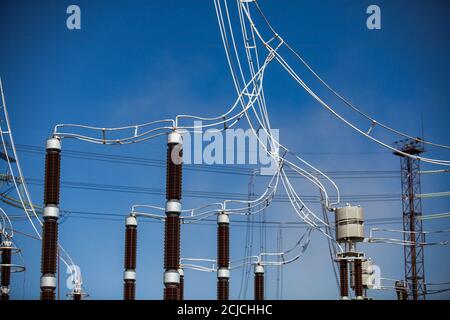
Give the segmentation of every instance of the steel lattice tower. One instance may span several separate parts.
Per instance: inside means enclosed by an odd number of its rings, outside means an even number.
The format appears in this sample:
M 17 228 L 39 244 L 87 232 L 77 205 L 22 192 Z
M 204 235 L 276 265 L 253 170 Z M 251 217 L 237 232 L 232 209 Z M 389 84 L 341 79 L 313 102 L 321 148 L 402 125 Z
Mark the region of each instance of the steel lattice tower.
M 404 258 L 405 280 L 408 299 L 417 300 L 425 300 L 426 296 L 424 261 L 424 250 L 423 245 L 425 238 L 422 227 L 422 220 L 416 218 L 422 215 L 422 207 L 421 198 L 416 196 L 421 193 L 420 174 L 420 160 L 409 157 L 398 153 L 393 154 L 400 156 L 401 167 L 402 200 L 404 240 L 407 245 L 404 245 Z M 416 140 L 410 139 L 395 142 L 396 148 L 405 153 L 413 155 L 419 155 L 425 151 L 419 139 Z

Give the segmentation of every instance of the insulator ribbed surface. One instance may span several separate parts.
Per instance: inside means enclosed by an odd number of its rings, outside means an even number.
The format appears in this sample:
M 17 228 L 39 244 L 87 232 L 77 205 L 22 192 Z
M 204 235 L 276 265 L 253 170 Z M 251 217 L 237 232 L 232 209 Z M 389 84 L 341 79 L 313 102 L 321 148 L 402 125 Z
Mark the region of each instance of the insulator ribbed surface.
M 45 218 L 44 220 L 42 238 L 42 249 L 41 266 L 41 270 L 42 274 L 55 274 L 57 267 L 57 253 L 58 231 L 58 223 L 56 219 L 52 218 Z
M 180 300 L 184 300 L 184 276 L 182 276 L 180 275 L 179 292 Z
M 164 289 L 164 300 L 179 300 L 180 295 L 179 290 L 179 288 L 174 284 L 168 284 Z
M 229 300 L 229 282 L 227 278 L 219 278 L 217 284 L 217 299 L 220 300 Z
M 172 269 L 178 270 L 179 266 L 180 254 L 180 220 L 178 215 L 170 215 L 166 217 L 165 224 L 165 231 L 164 254 L 164 266 L 165 270 Z
M 61 156 L 59 151 L 53 150 L 48 150 L 46 156 L 45 171 L 44 194 L 44 202 L 46 205 L 50 204 L 59 205 L 60 181 L 60 168 Z
M 124 300 L 135 300 L 135 289 L 136 285 L 134 280 L 125 280 L 124 285 Z
M 362 263 L 360 259 L 356 259 L 354 262 L 354 266 L 355 270 L 354 269 L 355 275 L 355 294 L 358 298 L 358 296 L 362 297 L 363 295 L 362 276 Z
M 47 288 L 43 288 L 40 296 L 41 300 L 55 300 L 55 293 L 53 289 Z
M 74 294 L 73 295 L 73 300 L 77 301 L 82 300 L 82 295 L 78 293 Z
M 343 297 L 348 297 L 348 265 L 346 260 L 341 260 L 339 261 L 340 279 L 340 296 Z
M 218 259 L 218 268 L 222 267 L 227 268 L 229 267 L 229 228 L 228 224 L 219 224 L 218 227 L 217 241 Z
M 135 270 L 136 268 L 136 263 L 137 241 L 137 228 L 134 226 L 126 226 L 125 239 L 125 249 L 124 266 L 125 270 Z
M 1 269 L 1 286 L 8 287 L 10 284 L 11 271 L 11 267 L 9 266 L 2 266 Z M 3 248 L 5 249 L 2 249 L 1 260 L 2 265 L 10 265 L 11 263 L 11 249 L 7 248 Z
M 9 299 L 9 294 L 1 294 L 0 297 L 0 301 L 8 301 Z
M 176 150 L 180 150 L 179 156 L 182 157 L 182 150 L 181 145 L 173 144 L 168 144 L 167 152 L 166 187 L 166 200 L 181 200 L 182 194 L 182 163 L 177 164 L 172 161 L 172 153 L 176 152 Z M 174 152 L 174 148 L 177 148 Z
M 255 300 L 264 300 L 264 274 L 260 273 L 256 273 L 254 279 L 254 290 Z

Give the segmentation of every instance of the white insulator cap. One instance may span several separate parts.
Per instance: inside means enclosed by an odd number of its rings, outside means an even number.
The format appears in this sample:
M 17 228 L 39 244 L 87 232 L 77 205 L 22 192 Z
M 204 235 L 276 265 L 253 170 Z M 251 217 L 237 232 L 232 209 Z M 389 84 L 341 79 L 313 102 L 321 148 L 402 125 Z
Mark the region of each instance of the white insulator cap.
M 0 288 L 0 290 L 1 294 L 5 294 L 8 295 L 10 291 L 10 288 L 8 286 L 4 286 Z
M 364 297 L 362 296 L 358 296 L 357 295 L 356 300 L 364 300 Z
M 164 283 L 180 283 L 180 274 L 175 270 L 170 270 L 172 271 L 168 271 L 164 272 Z
M 170 200 L 166 202 L 165 212 L 168 213 L 181 213 L 182 207 L 181 208 L 181 203 L 178 201 L 172 200 Z
M 342 300 L 349 300 L 349 297 L 347 296 L 343 296 L 339 299 Z
M 126 226 L 137 226 L 137 220 L 135 216 L 128 216 L 126 219 Z
M 217 274 L 217 278 L 230 278 L 230 272 L 228 268 L 220 268 L 219 270 L 218 268 Z
M 175 131 L 172 131 L 172 132 L 168 134 L 168 138 L 167 143 L 170 144 L 182 144 L 183 142 L 182 136 L 179 132 Z
M 46 148 L 47 150 L 52 149 L 57 150 L 61 150 L 61 142 L 59 138 L 56 138 L 55 137 L 47 139 L 46 144 Z
M 49 205 L 44 208 L 43 215 L 44 218 L 48 217 L 59 218 L 59 209 L 57 206 L 51 205 Z
M 262 265 L 256 264 L 255 267 L 254 272 L 257 273 L 264 273 L 264 267 Z
M 40 282 L 40 287 L 43 288 L 56 288 L 56 277 L 51 275 L 45 275 L 41 277 Z
M 229 224 L 230 222 L 229 215 L 225 212 L 221 212 L 221 213 L 217 215 L 217 220 L 218 224 Z
M 136 272 L 133 270 L 126 270 L 124 273 L 124 280 L 136 280 Z
M 184 276 L 184 271 L 181 267 L 180 269 L 179 267 L 178 272 L 180 276 Z
M 12 242 L 8 240 L 4 240 L 1 244 L 2 247 L 10 247 L 12 246 Z

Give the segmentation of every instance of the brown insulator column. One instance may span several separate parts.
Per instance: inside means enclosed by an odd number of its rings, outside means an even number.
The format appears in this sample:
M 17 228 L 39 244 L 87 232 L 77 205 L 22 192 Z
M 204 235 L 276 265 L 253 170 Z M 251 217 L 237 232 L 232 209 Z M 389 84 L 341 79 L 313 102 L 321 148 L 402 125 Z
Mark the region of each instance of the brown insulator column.
M 355 289 L 355 293 L 356 299 L 363 299 L 363 294 L 362 275 L 362 263 L 361 259 L 355 259 L 354 262 L 354 271 Z
M 135 300 L 136 272 L 136 263 L 137 241 L 137 219 L 133 216 L 129 216 L 126 220 L 125 243 L 124 270 L 124 285 L 123 294 L 124 300 Z
M 166 210 L 164 248 L 164 300 L 180 300 L 180 292 L 179 288 L 180 282 L 180 276 L 178 272 L 180 257 L 180 222 L 182 187 L 182 137 L 178 132 L 174 131 L 168 135 L 166 183 Z
M 347 260 L 343 258 L 342 260 L 339 260 L 340 281 L 340 293 L 341 299 L 345 300 L 348 299 L 348 267 Z
M 218 279 L 217 284 L 217 300 L 229 300 L 229 279 L 230 275 L 229 266 L 229 243 L 230 239 L 229 234 L 229 215 L 225 212 L 221 212 L 218 216 L 218 222 L 217 245 L 218 254 L 217 261 L 218 268 L 217 275 Z
M 262 265 L 258 264 L 256 266 L 255 264 L 254 277 L 254 298 L 256 301 L 260 301 L 264 300 L 264 268 Z
M 6 239 L 1 245 L 2 249 L 1 250 L 1 265 L 2 263 L 1 272 L 1 297 L 0 299 L 4 301 L 9 299 L 10 284 L 11 270 L 11 248 L 12 243 Z
M 51 138 L 47 140 L 46 147 L 45 179 L 44 184 L 44 203 L 45 205 L 43 214 L 44 224 L 43 222 L 42 241 L 41 272 L 42 273 L 40 286 L 41 288 L 41 300 L 54 300 L 55 298 L 57 259 L 58 235 L 59 203 L 60 179 L 61 141 L 57 138 Z

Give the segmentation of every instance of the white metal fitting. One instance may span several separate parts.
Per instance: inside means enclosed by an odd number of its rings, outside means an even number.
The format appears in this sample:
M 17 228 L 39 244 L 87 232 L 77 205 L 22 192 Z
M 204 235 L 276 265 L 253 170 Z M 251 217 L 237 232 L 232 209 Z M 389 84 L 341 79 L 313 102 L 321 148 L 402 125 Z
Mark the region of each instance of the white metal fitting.
M 137 226 L 137 220 L 135 216 L 128 216 L 126 219 L 126 226 Z
M 1 244 L 0 246 L 3 247 L 10 247 L 12 246 L 12 242 L 8 240 L 4 240 Z
M 180 202 L 175 200 L 170 200 L 166 202 L 165 212 L 168 213 L 181 213 L 182 208 Z
M 180 269 L 179 267 L 178 272 L 181 278 L 182 275 L 183 277 L 184 275 L 184 271 L 181 267 Z
M 40 287 L 43 288 L 56 288 L 56 277 L 52 275 L 45 275 L 41 277 L 40 282 Z
M 48 217 L 59 218 L 59 209 L 57 206 L 51 205 L 49 205 L 44 208 L 43 215 L 44 218 Z
M 164 272 L 164 282 L 165 284 L 172 283 L 180 283 L 180 274 L 175 270 L 171 270 Z
M 46 149 L 49 150 L 61 150 L 61 142 L 59 138 L 54 137 L 52 138 L 47 139 L 46 144 Z
M 263 274 L 264 272 L 264 267 L 262 265 L 258 264 L 256 264 L 255 267 L 254 272 L 256 273 Z
M 124 273 L 124 280 L 136 280 L 136 272 L 133 270 L 126 270 Z
M 228 278 L 226 279 L 230 278 L 230 272 L 228 268 L 220 268 L 219 270 L 218 268 L 217 274 L 217 278 Z
M 175 131 L 172 131 L 172 132 L 168 134 L 168 138 L 167 143 L 170 144 L 182 144 L 183 142 L 182 136 L 179 132 Z
M 221 212 L 221 213 L 217 215 L 217 223 L 220 224 L 229 224 L 230 222 L 230 221 L 228 213 L 224 212 Z
M 1 294 L 3 294 L 8 295 L 10 291 L 10 288 L 7 286 L 2 286 L 0 289 Z

